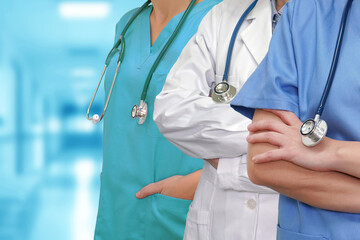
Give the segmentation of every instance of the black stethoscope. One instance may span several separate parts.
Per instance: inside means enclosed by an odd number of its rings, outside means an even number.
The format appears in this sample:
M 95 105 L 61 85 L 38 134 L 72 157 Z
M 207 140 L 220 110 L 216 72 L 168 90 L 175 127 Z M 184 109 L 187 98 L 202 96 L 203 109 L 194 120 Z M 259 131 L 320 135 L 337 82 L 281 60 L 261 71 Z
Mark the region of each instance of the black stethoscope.
M 105 63 L 100 79 L 89 105 L 86 116 L 88 120 L 90 120 L 95 124 L 101 121 L 106 111 L 112 92 L 117 75 L 122 61 L 124 57 L 125 47 L 125 35 L 128 29 L 138 15 L 151 4 L 151 0 L 147 0 L 133 15 L 127 23 L 122 31 L 118 40 L 114 45 L 107 57 Z M 191 0 L 190 4 L 185 11 L 174 31 L 164 46 L 151 68 L 147 76 L 143 89 L 139 105 L 134 105 L 131 111 L 131 117 L 137 119 L 138 124 L 143 124 L 146 120 L 148 109 L 147 104 L 145 101 L 147 93 L 151 80 L 153 74 L 169 47 L 179 32 L 182 26 L 189 14 L 195 4 L 196 0 Z M 119 56 L 117 61 L 117 65 L 116 69 L 110 89 L 103 111 L 101 115 L 95 114 L 91 117 L 89 117 L 89 113 L 95 97 L 104 75 L 112 59 L 119 51 Z
M 336 46 L 332 63 L 326 85 L 318 108 L 314 119 L 309 119 L 304 122 L 303 123 L 300 129 L 300 132 L 302 137 L 302 141 L 305 146 L 311 147 L 316 145 L 320 143 L 321 141 L 326 135 L 328 128 L 327 124 L 324 120 L 320 119 L 321 115 L 323 112 L 326 101 L 332 85 L 336 69 L 338 64 L 338 60 L 342 44 L 344 30 L 345 30 L 347 18 L 348 18 L 349 10 L 353 1 L 354 0 L 348 0 L 344 9 L 342 16 L 341 23 L 337 40 Z
M 245 19 L 257 4 L 258 0 L 254 0 L 251 5 L 247 8 L 240 18 L 235 27 L 231 38 L 228 50 L 225 68 L 223 78 L 221 82 L 215 85 L 215 86 L 212 93 L 212 97 L 213 101 L 220 103 L 228 103 L 236 96 L 236 92 L 237 92 L 236 88 L 228 83 L 228 77 L 231 61 L 232 54 L 236 37 L 241 26 Z

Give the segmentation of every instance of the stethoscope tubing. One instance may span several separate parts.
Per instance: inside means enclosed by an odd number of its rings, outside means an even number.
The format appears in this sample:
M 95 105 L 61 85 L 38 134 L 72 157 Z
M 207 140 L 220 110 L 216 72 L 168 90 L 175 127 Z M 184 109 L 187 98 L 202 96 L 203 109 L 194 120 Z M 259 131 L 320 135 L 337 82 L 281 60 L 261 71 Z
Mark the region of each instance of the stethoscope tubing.
M 184 21 L 187 17 L 192 9 L 196 1 L 197 0 L 191 0 L 191 1 L 180 20 L 179 23 L 168 40 L 158 56 L 155 61 L 150 70 L 144 85 L 141 97 L 141 101 L 145 101 L 147 94 L 148 89 L 152 78 L 152 76 L 159 64 L 161 60 L 176 37 L 180 30 L 180 29 L 184 23 Z
M 223 79 L 222 81 L 226 81 L 228 80 L 228 76 L 231 63 L 232 54 L 236 38 L 239 30 L 245 19 L 248 15 L 253 9 L 256 5 L 258 1 L 259 0 L 254 0 L 251 5 L 247 8 L 240 18 L 235 27 L 231 38 L 228 50 L 225 68 L 224 72 Z
M 322 96 L 319 106 L 315 115 L 314 119 L 309 119 L 304 122 L 300 128 L 300 132 L 302 136 L 302 141 L 305 146 L 310 147 L 316 146 L 318 144 L 323 140 L 326 135 L 328 128 L 326 121 L 320 119 L 322 113 L 332 85 L 334 77 L 338 64 L 339 57 L 341 50 L 344 33 L 344 29 L 345 30 L 350 8 L 353 0 L 348 0 L 343 11 L 336 44 L 332 62 L 328 77 Z M 311 131 L 306 130 L 307 126 L 309 126 Z M 305 128 L 305 132 L 303 131 Z
M 343 12 L 338 35 L 336 46 L 334 53 L 332 64 L 330 69 L 329 74 L 327 81 L 319 106 L 317 110 L 316 115 L 318 118 L 322 115 L 325 105 L 327 99 L 333 82 L 335 73 L 337 68 L 338 62 L 339 57 L 342 45 L 343 37 L 346 26 L 348 16 L 351 5 L 353 1 L 354 0 L 348 0 L 344 9 Z
M 87 111 L 86 117 L 88 120 L 92 120 L 93 119 L 89 117 L 90 110 L 96 95 L 98 91 L 100 85 L 102 81 L 103 76 L 107 68 L 107 67 L 106 63 L 101 74 L 100 81 L 99 81 L 95 90 L 95 93 L 93 95 L 88 108 Z M 103 116 L 105 111 L 106 111 L 107 105 L 105 105 L 105 106 L 102 113 L 100 117 L 101 120 Z
M 133 22 L 137 17 L 151 2 L 151 0 L 147 0 L 132 16 L 128 21 L 122 31 L 117 41 L 114 45 L 109 54 L 106 60 L 107 65 L 109 65 L 113 55 L 115 55 L 116 51 L 115 53 L 111 55 L 111 54 L 114 50 L 118 50 L 119 46 L 122 45 L 121 48 L 118 60 L 117 62 L 122 62 L 124 56 L 125 50 L 125 37 L 124 37 L 128 29 Z
M 125 40 L 124 36 L 127 30 L 136 17 L 152 2 L 149 0 L 141 6 L 132 16 L 125 26 L 120 35 L 119 38 L 110 51 L 105 61 L 105 65 L 101 74 L 100 79 L 98 83 L 92 98 L 88 107 L 86 116 L 88 120 L 92 120 L 98 122 L 100 122 L 104 116 L 108 106 L 116 79 L 119 69 L 119 68 L 124 57 L 125 49 Z M 93 115 L 90 119 L 89 115 L 93 102 L 95 98 L 104 75 L 107 71 L 107 69 L 111 61 L 111 60 L 117 52 L 119 52 L 119 56 L 117 61 L 117 65 L 116 69 L 108 95 L 106 101 L 105 105 L 99 119 L 94 119 L 94 117 L 98 115 L 97 114 Z M 120 51 L 119 49 L 120 46 Z

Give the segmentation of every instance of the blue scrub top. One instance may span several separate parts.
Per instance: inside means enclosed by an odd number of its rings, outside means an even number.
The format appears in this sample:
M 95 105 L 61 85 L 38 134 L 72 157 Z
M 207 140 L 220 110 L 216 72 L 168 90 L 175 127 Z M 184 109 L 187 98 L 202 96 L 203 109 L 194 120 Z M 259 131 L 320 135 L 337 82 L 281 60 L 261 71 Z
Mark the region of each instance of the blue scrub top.
M 342 13 L 347 0 L 291 0 L 286 6 L 273 36 L 268 54 L 258 68 L 245 84 L 231 105 L 234 109 L 251 118 L 255 108 L 288 110 L 296 114 L 302 121 L 314 117 L 320 101 L 329 72 L 338 35 Z M 360 141 L 360 130 L 359 126 L 360 114 L 359 108 L 360 100 L 360 2 L 355 0 L 350 10 L 344 35 L 343 44 L 335 77 L 322 117 L 329 125 L 327 136 L 334 139 L 352 141 Z M 279 204 L 279 218 L 278 239 L 327 239 L 344 240 L 360 239 L 360 214 L 351 214 L 324 210 L 313 207 L 282 195 Z
M 183 26 L 154 73 L 149 87 L 146 101 L 148 105 L 148 115 L 144 125 L 138 125 L 136 120 L 131 118 L 131 110 L 134 104 L 139 104 L 141 95 L 146 78 L 155 60 L 174 30 L 183 14 L 181 13 L 173 18 L 162 31 L 155 43 L 151 47 L 150 34 L 150 14 L 152 10 L 152 5 L 145 9 L 132 23 L 125 36 L 125 53 L 104 119 L 103 168 L 101 176 L 101 187 L 99 208 L 95 234 L 95 240 L 106 240 L 133 239 L 150 240 L 169 239 L 173 240 L 182 239 L 185 225 L 186 215 L 191 201 L 173 198 L 158 194 L 140 200 L 135 197 L 136 192 L 148 184 L 176 175 L 185 175 L 200 169 L 203 164 L 202 160 L 189 157 L 184 154 L 162 136 L 152 118 L 155 97 L 161 91 L 167 75 L 184 47 L 197 30 L 199 23 L 205 15 L 219 0 L 204 0 L 194 6 Z M 107 96 L 112 82 L 116 66 L 117 55 L 111 63 L 105 78 L 105 96 Z M 135 10 L 126 14 L 118 23 L 116 29 L 116 39 L 118 39 L 123 28 Z

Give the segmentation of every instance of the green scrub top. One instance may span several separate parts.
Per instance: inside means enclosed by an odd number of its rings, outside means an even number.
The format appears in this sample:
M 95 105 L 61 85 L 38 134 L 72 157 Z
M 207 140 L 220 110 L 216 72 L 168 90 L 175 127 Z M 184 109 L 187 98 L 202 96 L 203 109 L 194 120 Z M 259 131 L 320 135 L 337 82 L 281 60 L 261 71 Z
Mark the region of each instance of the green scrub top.
M 150 30 L 150 14 L 153 6 L 148 7 L 137 17 L 128 30 L 125 36 L 125 53 L 104 119 L 103 166 L 101 177 L 101 187 L 99 208 L 95 233 L 95 240 L 118 240 L 122 239 L 161 240 L 171 240 L 182 239 L 187 213 L 191 201 L 173 198 L 159 194 L 156 194 L 144 199 L 137 199 L 135 195 L 137 191 L 148 184 L 176 175 L 185 175 L 200 169 L 203 164 L 202 160 L 189 157 L 184 154 L 162 136 L 152 118 L 155 98 L 162 88 L 168 73 L 180 54 L 185 45 L 196 32 L 199 24 L 208 11 L 222 0 L 205 0 L 195 5 L 174 41 L 167 51 L 153 75 L 147 94 L 148 115 L 144 125 L 138 125 L 136 120 L 131 118 L 131 110 L 134 105 L 139 103 L 146 77 L 156 58 L 173 32 L 183 14 L 181 13 L 173 18 L 162 31 L 155 43 L 151 47 Z M 117 55 L 109 66 L 105 79 L 105 97 L 109 91 L 116 66 Z M 121 31 L 135 11 L 134 9 L 121 18 L 116 28 L 116 39 L 118 39 Z

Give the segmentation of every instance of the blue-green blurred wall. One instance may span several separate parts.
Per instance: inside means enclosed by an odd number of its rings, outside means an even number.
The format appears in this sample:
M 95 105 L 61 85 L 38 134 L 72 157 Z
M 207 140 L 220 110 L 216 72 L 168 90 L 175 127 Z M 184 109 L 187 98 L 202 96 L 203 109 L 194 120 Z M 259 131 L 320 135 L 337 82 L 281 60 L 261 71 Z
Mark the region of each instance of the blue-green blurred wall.
M 86 120 L 85 115 L 87 106 L 95 88 L 106 56 L 113 43 L 115 24 L 126 11 L 140 5 L 144 1 L 134 0 L 129 1 L 121 0 L 95 1 L 108 4 L 110 11 L 105 17 L 97 19 L 86 18 L 68 19 L 61 17 L 59 6 L 66 1 L 56 0 L 0 0 L 0 185 L 0 240 L 79 240 L 92 238 L 97 209 L 102 150 L 102 125 L 94 126 Z M 95 110 L 101 111 L 103 94 L 95 102 Z

